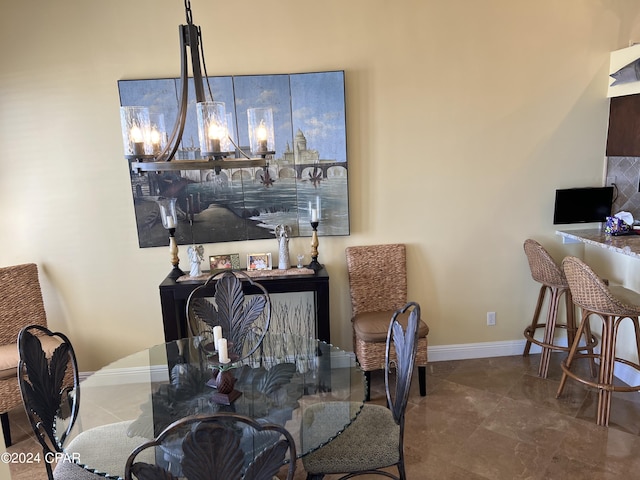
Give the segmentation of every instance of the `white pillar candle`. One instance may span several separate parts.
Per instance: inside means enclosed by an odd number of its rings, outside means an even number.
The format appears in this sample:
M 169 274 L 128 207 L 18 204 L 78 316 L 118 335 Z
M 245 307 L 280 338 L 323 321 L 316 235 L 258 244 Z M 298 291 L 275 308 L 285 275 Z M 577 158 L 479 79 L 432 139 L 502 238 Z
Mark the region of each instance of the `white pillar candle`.
M 318 220 L 318 218 L 317 209 L 313 208 L 311 210 L 311 222 L 317 222 Z
M 222 337 L 222 330 L 221 326 L 214 326 L 213 329 L 213 339 L 216 350 L 218 350 L 218 342 Z
M 224 338 L 219 338 L 217 346 L 218 350 L 219 362 L 225 364 L 230 362 L 230 359 L 228 355 L 227 344 L 227 340 Z
M 167 228 L 175 228 L 175 222 L 173 216 L 169 215 L 166 218 Z
M 318 217 L 321 217 L 321 201 L 319 196 L 317 196 L 316 199 L 316 205 L 317 213 Z

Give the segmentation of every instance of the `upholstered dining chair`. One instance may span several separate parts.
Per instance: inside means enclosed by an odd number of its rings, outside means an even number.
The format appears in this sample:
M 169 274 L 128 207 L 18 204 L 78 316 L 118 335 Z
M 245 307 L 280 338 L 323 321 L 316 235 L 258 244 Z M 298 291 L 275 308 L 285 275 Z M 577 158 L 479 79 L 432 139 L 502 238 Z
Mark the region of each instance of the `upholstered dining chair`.
M 221 336 L 228 340 L 230 354 L 240 358 L 248 357 L 257 350 L 268 330 L 271 319 L 271 301 L 267 290 L 260 284 L 242 272 L 226 271 L 209 277 L 204 283 L 193 290 L 187 299 L 186 314 L 190 335 L 200 340 L 200 344 L 206 349 L 215 350 L 214 339 L 214 327 L 221 326 Z M 248 283 L 255 293 L 245 299 L 243 287 L 243 281 Z
M 64 452 L 63 447 L 76 423 L 80 404 L 79 376 L 76 357 L 73 347 L 67 336 L 59 332 L 53 332 L 40 325 L 30 325 L 20 331 L 17 342 L 19 351 L 18 380 L 23 404 L 32 429 L 43 450 L 43 458 L 49 460 Z M 101 452 L 104 458 L 122 459 L 145 439 L 141 437 L 127 437 L 127 431 L 130 421 L 123 421 L 82 431 L 67 444 L 68 451 L 73 451 L 81 462 L 85 452 Z M 48 478 L 52 480 L 96 480 L 105 477 L 82 467 L 67 456 L 60 455 L 54 470 L 50 461 L 44 461 Z M 56 341 L 58 345 L 50 355 L 42 347 L 51 341 Z M 124 465 L 119 465 L 107 471 L 113 472 L 124 471 Z
M 7 447 L 11 445 L 11 438 L 8 411 L 22 404 L 19 385 L 16 375 L 19 358 L 16 343 L 20 330 L 24 327 L 31 324 L 48 325 L 39 281 L 37 264 L 32 263 L 0 268 L 0 413 L 5 443 Z M 52 350 L 57 344 L 45 344 L 46 349 Z
M 307 474 L 307 480 L 320 480 L 327 474 L 346 474 L 339 478 L 344 479 L 359 475 L 378 474 L 399 480 L 406 480 L 403 439 L 404 435 L 405 413 L 418 346 L 420 327 L 420 305 L 414 302 L 409 302 L 393 314 L 388 328 L 387 339 L 385 343 L 385 386 L 387 401 L 387 406 L 366 403 L 357 417 L 341 434 L 319 449 L 303 457 L 302 461 Z M 341 405 L 345 402 L 327 402 L 311 405 L 303 414 L 302 422 L 319 421 L 323 418 L 330 418 L 335 409 L 353 408 L 353 405 Z M 398 476 L 380 469 L 396 466 L 398 470 Z M 399 320 L 400 316 L 407 313 L 406 329 Z M 314 431 L 306 431 L 305 435 L 314 436 Z M 395 366 L 395 381 L 391 374 Z
M 345 248 L 352 310 L 353 343 L 356 357 L 366 377 L 367 383 L 365 399 L 369 401 L 371 372 L 385 368 L 385 345 L 389 320 L 395 311 L 407 303 L 406 248 L 404 244 L 387 244 L 383 245 L 355 246 Z M 420 318 L 418 348 L 416 362 L 418 366 L 420 395 L 426 395 L 427 336 L 429 332 L 427 324 Z
M 228 412 L 219 412 L 210 414 L 197 414 L 177 420 L 163 430 L 154 440 L 146 442 L 135 449 L 128 458 L 125 467 L 125 480 L 142 480 L 183 478 L 187 480 L 258 480 L 277 479 L 276 475 L 288 461 L 286 480 L 292 480 L 295 473 L 296 463 L 296 446 L 291 434 L 282 426 L 271 423 L 263 423 L 239 414 Z M 159 463 L 150 463 L 143 461 L 137 461 L 140 453 L 156 447 L 163 452 L 171 451 L 172 454 L 155 456 L 164 459 Z M 166 459 L 180 459 L 172 462 Z

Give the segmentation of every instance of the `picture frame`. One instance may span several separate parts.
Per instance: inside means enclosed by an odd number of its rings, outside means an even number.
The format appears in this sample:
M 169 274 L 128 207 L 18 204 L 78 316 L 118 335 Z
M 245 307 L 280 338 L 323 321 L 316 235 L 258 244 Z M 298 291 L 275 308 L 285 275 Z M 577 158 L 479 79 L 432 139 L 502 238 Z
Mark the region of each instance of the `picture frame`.
M 240 259 L 238 253 L 232 253 L 234 254 L 229 254 L 213 255 L 209 256 L 210 269 L 211 271 L 238 270 L 240 269 Z
M 272 269 L 272 258 L 271 253 L 254 253 L 252 254 L 247 254 L 247 270 L 268 270 Z

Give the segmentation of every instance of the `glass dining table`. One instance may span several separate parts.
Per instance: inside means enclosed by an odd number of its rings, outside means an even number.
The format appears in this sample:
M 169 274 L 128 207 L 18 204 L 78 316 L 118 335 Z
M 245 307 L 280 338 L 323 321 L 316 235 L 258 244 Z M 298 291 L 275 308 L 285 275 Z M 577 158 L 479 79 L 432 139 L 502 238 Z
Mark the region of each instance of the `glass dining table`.
M 208 352 L 194 338 L 182 339 L 155 346 L 120 359 L 100 369 L 81 382 L 79 414 L 72 432 L 63 445 L 64 453 L 82 466 L 111 478 L 122 478 L 127 457 L 135 446 L 153 438 L 173 422 L 189 415 L 227 411 L 245 415 L 260 421 L 283 425 L 292 435 L 296 443 L 297 455 L 302 456 L 320 447 L 342 432 L 358 415 L 364 403 L 365 379 L 352 354 L 316 339 L 281 333 L 268 333 L 260 346 L 251 356 L 234 363 L 228 371 L 235 377 L 234 394 L 229 401 L 221 400 L 213 381 L 217 365 Z M 99 436 L 100 428 L 112 424 L 122 425 L 121 439 L 115 439 L 116 444 L 134 446 L 117 449 L 104 449 Z M 342 402 L 330 419 L 316 420 L 304 414 L 306 409 L 317 402 Z M 83 439 L 93 434 L 94 448 L 87 448 Z M 164 452 L 168 462 L 172 453 Z

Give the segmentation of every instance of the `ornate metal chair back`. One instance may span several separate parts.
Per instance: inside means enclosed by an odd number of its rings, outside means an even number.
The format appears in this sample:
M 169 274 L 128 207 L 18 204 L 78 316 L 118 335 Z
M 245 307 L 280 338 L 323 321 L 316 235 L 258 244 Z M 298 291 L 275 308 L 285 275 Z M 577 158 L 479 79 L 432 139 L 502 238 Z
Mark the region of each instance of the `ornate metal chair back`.
M 244 273 L 230 271 L 210 276 L 204 284 L 194 289 L 187 299 L 186 314 L 191 336 L 199 338 L 204 349 L 215 349 L 213 342 L 213 327 L 220 326 L 222 330 L 222 335 L 229 343 L 229 352 L 239 359 L 248 357 L 259 348 L 268 330 L 271 320 L 271 301 L 267 290 L 260 284 Z M 245 298 L 243 281 L 250 285 L 250 298 Z
M 26 413 L 36 438 L 41 445 L 45 456 L 62 451 L 62 447 L 77 418 L 80 398 L 79 377 L 76 357 L 72 345 L 67 336 L 59 332 L 53 332 L 43 326 L 34 324 L 23 328 L 18 335 L 18 349 L 19 353 L 18 380 Z M 44 336 L 55 337 L 60 341 L 60 345 L 55 349 L 49 359 L 43 349 L 41 340 Z M 53 478 L 51 462 L 45 461 L 49 478 Z
M 420 318 L 420 305 L 415 302 L 409 302 L 403 307 L 395 311 L 390 322 L 386 343 L 386 351 L 385 386 L 388 404 L 393 414 L 394 420 L 401 427 L 400 441 L 402 442 L 404 427 L 404 414 L 408 400 L 417 349 Z M 397 317 L 401 315 L 408 313 L 407 327 L 405 331 Z M 395 365 L 395 382 L 392 381 L 390 373 Z M 391 350 L 392 344 L 395 350 L 395 355 L 392 361 Z
M 212 414 L 201 414 L 189 416 L 174 422 L 162 431 L 156 438 L 137 447 L 128 458 L 125 467 L 125 480 L 137 479 L 142 480 L 183 478 L 190 480 L 272 480 L 288 461 L 286 480 L 292 480 L 295 473 L 296 461 L 296 450 L 295 443 L 289 432 L 282 426 L 270 423 L 260 423 L 246 416 L 228 412 L 220 412 Z M 135 460 L 140 452 L 153 447 L 161 449 L 166 455 L 156 455 L 160 462 L 153 465 Z M 171 449 L 171 454 L 166 456 L 167 450 Z M 173 457 L 176 461 L 166 460 Z

